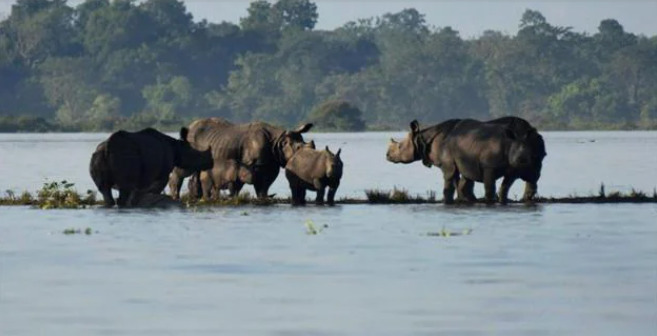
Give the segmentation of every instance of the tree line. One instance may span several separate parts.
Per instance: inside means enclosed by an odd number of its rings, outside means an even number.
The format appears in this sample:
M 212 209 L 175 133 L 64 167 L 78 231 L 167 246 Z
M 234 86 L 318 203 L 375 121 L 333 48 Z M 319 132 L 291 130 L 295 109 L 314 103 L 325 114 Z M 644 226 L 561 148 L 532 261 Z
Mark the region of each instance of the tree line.
M 590 35 L 550 24 L 540 12 L 527 9 L 521 17 L 516 36 L 488 30 L 477 38 L 463 39 L 454 28 L 428 26 L 423 15 L 413 8 L 351 22 L 333 30 L 314 30 L 318 17 L 317 6 L 310 0 L 253 1 L 239 23 L 195 21 L 181 0 L 88 0 L 73 8 L 64 0 L 18 0 L 0 24 L 0 131 L 106 131 L 120 128 L 133 129 L 149 126 L 172 128 L 199 117 L 220 116 L 235 122 L 262 120 L 289 127 L 304 121 L 321 121 L 327 130 L 402 129 L 414 118 L 429 124 L 450 118 L 491 118 L 507 115 L 521 116 L 546 129 L 628 129 L 657 127 L 657 36 L 649 37 L 628 32 L 614 19 L 601 20 L 597 32 Z

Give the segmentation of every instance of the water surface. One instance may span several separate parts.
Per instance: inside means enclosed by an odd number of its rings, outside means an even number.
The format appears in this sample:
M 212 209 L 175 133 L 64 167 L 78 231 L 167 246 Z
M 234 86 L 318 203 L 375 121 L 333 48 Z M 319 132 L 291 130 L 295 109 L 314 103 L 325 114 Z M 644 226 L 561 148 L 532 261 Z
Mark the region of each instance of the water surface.
M 0 335 L 494 335 L 657 335 L 657 204 L 616 204 L 512 206 L 449 206 L 433 205 L 348 205 L 296 208 L 285 205 L 171 210 L 38 210 L 27 207 L 0 207 Z M 650 193 L 655 186 L 657 133 L 598 132 L 546 133 L 547 153 L 540 193 L 554 196 L 595 193 L 602 181 L 609 189 L 628 190 L 634 187 Z M 0 189 L 36 190 L 46 178 L 72 180 L 82 190 L 93 187 L 86 168 L 91 150 L 107 135 L 91 134 L 0 135 Z M 421 164 L 395 165 L 385 162 L 386 133 L 348 134 L 309 134 L 318 146 L 342 147 L 346 172 L 338 196 L 362 196 L 362 189 L 402 187 L 420 194 L 443 187 L 438 169 L 425 169 Z M 277 194 L 288 195 L 283 174 L 272 188 Z M 307 235 L 305 223 L 310 220 L 318 228 L 328 225 L 317 235 Z M 93 234 L 63 235 L 62 230 L 92 228 Z M 434 236 L 440 232 L 461 233 L 472 229 L 470 235 Z M 511 192 L 521 195 L 522 182 Z

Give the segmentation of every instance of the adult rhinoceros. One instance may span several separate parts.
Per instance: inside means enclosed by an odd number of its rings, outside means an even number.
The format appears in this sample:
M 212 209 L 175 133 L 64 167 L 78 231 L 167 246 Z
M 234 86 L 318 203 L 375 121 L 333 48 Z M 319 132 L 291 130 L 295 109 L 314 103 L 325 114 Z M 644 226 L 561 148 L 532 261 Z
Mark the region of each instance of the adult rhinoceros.
M 238 174 L 249 178 L 247 180 L 238 182 L 252 184 L 258 197 L 263 198 L 268 197 L 268 191 L 282 168 L 297 150 L 305 145 L 302 134 L 310 130 L 313 124 L 303 124 L 295 130 L 287 130 L 262 122 L 252 122 L 247 124 L 230 125 L 220 128 L 211 128 L 204 135 L 204 141 L 212 150 L 212 157 L 217 168 L 225 167 L 229 163 L 233 165 L 238 165 L 238 170 L 248 169 L 251 174 Z M 216 172 L 215 176 L 222 176 L 221 172 Z
M 234 125 L 225 119 L 218 117 L 212 117 L 210 118 L 198 119 L 189 124 L 188 129 L 189 130 L 184 140 L 188 141 L 192 148 L 203 151 L 208 149 L 213 135 L 217 131 Z M 193 170 L 188 170 L 176 167 L 172 172 L 169 178 L 169 188 L 170 196 L 174 199 L 178 199 L 180 195 L 180 191 L 184 179 L 197 172 Z M 189 183 L 196 183 L 196 192 L 200 193 L 199 175 Z M 235 190 L 231 190 L 231 194 L 240 192 L 241 186 Z
M 428 167 L 433 165 L 442 169 L 444 177 L 444 203 L 452 203 L 455 188 L 458 183 L 458 198 L 464 200 L 472 200 L 472 181 L 484 182 L 486 191 L 486 202 L 493 202 L 495 195 L 495 179 L 504 176 L 507 182 L 501 191 L 500 202 L 506 202 L 506 193 L 519 171 L 530 169 L 537 166 L 535 160 L 540 149 L 532 148 L 526 137 L 519 137 L 510 128 L 496 122 L 487 123 L 469 119 L 451 119 L 439 124 L 421 129 L 416 119 L 410 123 L 411 130 L 404 141 L 398 142 L 391 139 L 386 158 L 393 163 L 408 163 L 420 160 Z
M 522 118 L 511 116 L 508 116 L 486 121 L 486 123 L 498 124 L 508 127 L 514 134 L 517 139 L 521 139 L 531 147 L 533 156 L 530 165 L 525 167 L 517 167 L 508 173 L 502 182 L 500 190 L 500 200 L 506 200 L 510 188 L 515 179 L 519 178 L 526 182 L 523 198 L 524 201 L 529 201 L 533 199 L 537 192 L 538 187 L 537 183 L 541 175 L 542 161 L 547 154 L 543 137 L 537 131 L 529 122 Z M 473 192 L 474 182 L 466 179 L 464 185 L 463 192 L 467 198 L 471 200 L 475 199 Z
M 119 189 L 119 197 L 116 203 L 119 207 L 131 207 L 139 205 L 140 198 L 144 194 L 160 194 L 166 185 L 169 175 L 174 167 L 196 170 L 204 170 L 212 167 L 213 163 L 210 149 L 203 152 L 193 149 L 186 141 L 173 138 L 151 128 L 132 133 L 121 130 L 114 133 L 105 141 L 99 144 L 91 159 L 90 166 L 90 172 L 91 176 L 102 195 L 106 206 L 110 207 L 116 204 L 112 196 L 111 188 Z M 182 128 L 180 133 L 182 139 L 186 139 L 188 128 Z

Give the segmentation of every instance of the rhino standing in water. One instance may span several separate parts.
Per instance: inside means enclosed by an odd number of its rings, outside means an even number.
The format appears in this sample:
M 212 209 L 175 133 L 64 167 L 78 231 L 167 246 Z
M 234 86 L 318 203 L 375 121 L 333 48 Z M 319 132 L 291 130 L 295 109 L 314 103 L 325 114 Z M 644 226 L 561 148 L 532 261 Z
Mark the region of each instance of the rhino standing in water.
M 291 189 L 293 205 L 302 205 L 306 203 L 305 198 L 306 190 L 316 191 L 316 204 L 320 205 L 324 203 L 324 197 L 327 186 L 329 189 L 327 200 L 329 205 L 333 205 L 336 191 L 339 186 L 343 171 L 343 164 L 340 158 L 341 148 L 334 154 L 329 150 L 328 146 L 322 151 L 315 150 L 314 147 L 307 146 L 299 150 L 289 159 L 285 168 L 285 172 Z
M 211 135 L 216 132 L 222 129 L 234 125 L 223 118 L 215 117 L 199 119 L 189 124 L 188 128 L 188 132 L 185 139 L 194 149 L 203 151 L 210 148 Z M 199 179 L 198 172 L 193 170 L 189 170 L 176 167 L 172 172 L 169 178 L 169 189 L 170 195 L 174 200 L 180 198 L 180 191 L 184 179 L 197 172 L 196 178 L 190 180 L 190 186 L 194 186 L 190 189 L 190 196 L 196 196 L 196 193 L 201 193 L 201 185 Z M 231 194 L 240 192 L 241 186 L 235 189 L 231 189 Z M 192 192 L 193 188 L 197 188 Z
M 505 176 L 499 197 L 501 203 L 506 203 L 508 190 L 515 179 L 519 177 L 524 178 L 532 185 L 531 190 L 525 193 L 526 201 L 536 193 L 536 183 L 540 174 L 541 162 L 545 154 L 545 147 L 540 136 L 533 127 L 525 132 L 514 132 L 513 127 L 520 129 L 526 121 L 512 116 L 491 122 L 482 122 L 470 119 L 452 119 L 421 130 L 416 119 L 410 125 L 411 130 L 404 141 L 397 142 L 391 139 L 386 158 L 393 163 L 408 163 L 420 160 L 428 167 L 437 166 L 443 171 L 444 183 L 443 195 L 445 203 L 452 203 L 455 187 L 460 200 L 474 201 L 473 181 L 484 182 L 486 193 L 486 201 L 490 203 L 495 200 L 495 181 L 500 177 Z M 511 127 L 507 127 L 507 123 L 512 123 Z
M 114 133 L 105 141 L 99 144 L 91 159 L 90 166 L 91 177 L 104 198 L 105 206 L 110 207 L 116 204 L 111 192 L 112 187 L 119 190 L 119 197 L 116 203 L 119 207 L 132 207 L 140 205 L 140 201 L 145 194 L 160 194 L 163 190 L 174 167 L 195 170 L 203 170 L 211 168 L 213 164 L 210 149 L 203 152 L 193 149 L 186 141 L 173 138 L 151 128 L 147 128 L 138 132 L 127 132 L 122 130 Z M 188 128 L 182 128 L 180 132 L 181 139 L 186 139 Z
M 212 179 L 212 184 L 206 183 L 206 187 L 213 184 L 215 188 L 223 186 L 228 182 L 232 186 L 231 195 L 235 195 L 244 183 L 253 185 L 258 198 L 268 198 L 268 191 L 282 169 L 297 150 L 307 145 L 304 141 L 302 134 L 310 130 L 313 125 L 309 123 L 302 125 L 295 130 L 287 130 L 261 122 L 252 122 L 250 123 L 234 125 L 230 124 L 223 127 L 210 127 L 204 130 L 201 137 L 205 146 L 211 147 L 213 163 L 212 171 L 207 173 Z M 202 192 L 206 196 L 210 195 L 210 190 Z

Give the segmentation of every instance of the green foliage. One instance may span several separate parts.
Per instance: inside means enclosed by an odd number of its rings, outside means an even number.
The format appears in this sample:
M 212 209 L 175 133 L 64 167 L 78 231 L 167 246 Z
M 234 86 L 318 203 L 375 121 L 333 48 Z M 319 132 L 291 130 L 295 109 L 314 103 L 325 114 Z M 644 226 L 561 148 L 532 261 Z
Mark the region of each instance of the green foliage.
M 361 131 L 365 130 L 365 124 L 362 118 L 362 112 L 356 107 L 345 101 L 327 101 L 315 107 L 309 117 L 312 122 L 318 125 L 318 130 L 331 131 L 335 131 L 339 130 L 344 131 Z
M 239 23 L 195 21 L 182 0 L 87 0 L 71 8 L 65 0 L 18 0 L 7 17 L 0 20 L 0 131 L 101 131 L 152 126 L 173 129 L 196 117 L 221 116 L 237 122 L 259 119 L 289 127 L 314 118 L 319 129 L 336 130 L 398 129 L 414 118 L 430 123 L 457 117 L 490 118 L 506 115 L 519 115 L 544 128 L 657 128 L 657 37 L 639 36 L 626 31 L 616 19 L 603 19 L 594 35 L 573 32 L 569 27 L 555 26 L 539 11 L 527 10 L 520 18 L 519 30 L 515 36 L 489 30 L 477 38 L 463 39 L 453 27 L 429 27 L 423 14 L 412 8 L 350 23 L 331 31 L 313 31 L 318 19 L 317 5 L 309 0 L 252 1 L 245 16 Z M 335 112 L 324 115 L 319 106 L 328 101 L 345 101 L 361 110 L 360 116 Z
M 60 182 L 54 181 L 55 182 L 44 183 L 43 187 L 38 192 L 35 204 L 42 209 L 46 209 L 69 208 L 69 209 L 82 208 L 96 203 L 95 193 L 89 190 L 87 193 L 86 197 L 81 196 L 74 188 L 74 184 L 64 180 Z

